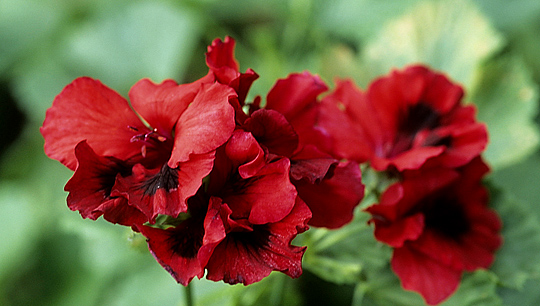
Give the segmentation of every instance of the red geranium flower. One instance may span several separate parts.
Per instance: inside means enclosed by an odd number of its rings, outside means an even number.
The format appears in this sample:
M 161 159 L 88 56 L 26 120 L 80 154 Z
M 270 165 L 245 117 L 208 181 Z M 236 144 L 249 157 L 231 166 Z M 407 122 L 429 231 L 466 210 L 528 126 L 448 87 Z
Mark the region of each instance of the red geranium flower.
M 216 281 L 222 280 L 231 284 L 242 283 L 246 285 L 259 281 L 273 271 L 281 271 L 292 277 L 298 277 L 302 274 L 301 259 L 306 247 L 291 246 L 291 242 L 294 237 L 308 228 L 306 224 L 311 216 L 309 209 L 297 196 L 294 186 L 289 181 L 289 160 L 282 158 L 268 161 L 263 151 L 251 134 L 237 129 L 225 146 L 219 149 L 208 185 L 202 188 L 199 193 L 188 201 L 190 216 L 177 226 L 166 229 L 153 228 L 149 226 L 140 226 L 139 230 L 147 237 L 150 248 L 155 257 L 176 280 L 185 285 L 195 276 L 202 277 L 206 268 L 208 279 Z M 206 212 L 199 207 L 208 207 Z
M 318 76 L 305 72 L 291 74 L 287 78 L 278 80 L 267 95 L 265 109 L 258 109 L 258 105 L 252 106 L 252 110 L 257 109 L 244 124 L 245 128 L 253 133 L 257 140 L 267 148 L 270 153 L 290 158 L 291 162 L 291 178 L 298 191 L 300 197 L 311 209 L 313 216 L 309 225 L 333 228 L 338 228 L 351 221 L 354 209 L 363 198 L 364 192 L 359 165 L 354 162 L 341 162 L 328 153 L 331 140 L 326 130 L 316 124 L 321 110 L 317 97 L 328 88 Z
M 234 40 L 227 36 L 224 41 L 217 39 L 208 47 L 207 60 L 210 71 L 205 79 L 214 80 L 232 87 L 238 92 L 238 103 L 232 103 L 236 110 L 236 119 L 239 128 L 252 133 L 262 147 L 271 154 L 290 159 L 291 165 L 291 178 L 301 197 L 312 210 L 313 216 L 310 225 L 337 228 L 349 222 L 353 216 L 353 211 L 363 197 L 364 189 L 358 164 L 354 162 L 340 162 L 329 152 L 331 140 L 326 130 L 316 124 L 321 106 L 316 97 L 328 89 L 320 78 L 307 72 L 290 74 L 287 78 L 277 81 L 268 94 L 265 109 L 260 108 L 261 99 L 257 96 L 253 102 L 248 104 L 251 113 L 247 116 L 241 108 L 246 105 L 245 98 L 252 82 L 259 76 L 249 68 L 245 73 L 239 73 L 239 66 L 234 56 Z
M 377 170 L 386 170 L 390 167 L 394 167 L 399 171 L 410 169 L 417 169 L 430 159 L 432 164 L 448 167 L 457 167 L 466 164 L 483 151 L 487 144 L 487 134 L 485 126 L 475 121 L 475 109 L 473 105 L 462 106 L 463 89 L 458 85 L 451 83 L 446 77 L 423 66 L 412 66 L 400 71 L 395 71 L 390 75 L 374 80 L 364 94 L 349 81 L 339 82 L 335 91 L 323 100 L 325 110 L 319 123 L 332 133 L 334 141 L 333 150 L 342 157 L 362 162 L 370 161 L 372 167 Z
M 373 205 L 366 209 L 372 216 L 371 222 L 375 224 L 375 238 L 393 247 L 392 267 L 400 279 L 404 288 L 418 292 L 423 296 L 428 304 L 438 304 L 454 292 L 458 285 L 463 271 L 472 271 L 479 268 L 488 268 L 493 261 L 495 252 L 501 244 L 500 230 L 501 224 L 497 215 L 487 207 L 488 199 L 487 190 L 481 184 L 482 177 L 489 169 L 479 156 L 468 164 L 457 170 L 438 168 L 404 173 L 404 180 L 389 187 L 383 194 L 378 205 Z
M 158 85 L 144 79 L 135 84 L 129 92 L 131 105 L 117 93 L 91 78 L 83 77 L 73 81 L 55 98 L 53 105 L 47 112 L 41 132 L 45 140 L 45 151 L 48 156 L 59 161 L 76 172 L 65 188 L 69 191 L 68 206 L 73 210 L 80 210 L 82 217 L 95 219 L 104 213 L 118 218 L 107 218 L 112 222 L 131 225 L 131 219 L 113 212 L 107 213 L 108 210 L 134 211 L 139 210 L 152 222 L 159 213 L 174 216 L 186 211 L 186 199 L 195 194 L 203 179 L 211 171 L 216 148 L 226 142 L 234 128 L 234 111 L 229 102 L 229 97 L 235 97 L 234 91 L 226 85 L 197 82 L 180 86 L 170 79 Z

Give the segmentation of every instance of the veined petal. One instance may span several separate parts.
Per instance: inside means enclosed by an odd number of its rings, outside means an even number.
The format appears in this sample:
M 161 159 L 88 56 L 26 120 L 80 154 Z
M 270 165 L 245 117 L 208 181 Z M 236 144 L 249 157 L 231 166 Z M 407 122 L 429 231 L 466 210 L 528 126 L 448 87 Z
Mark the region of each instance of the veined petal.
M 95 220 L 102 215 L 110 222 L 130 226 L 136 223 L 142 223 L 147 221 L 142 212 L 135 208 L 130 206 L 125 198 L 112 195 L 111 191 L 114 185 L 115 179 L 120 173 L 130 172 L 129 167 L 122 162 L 111 157 L 104 157 L 98 156 L 86 142 L 83 141 L 76 146 L 75 151 L 78 161 L 78 166 L 73 176 L 65 186 L 65 190 L 69 192 L 67 199 L 68 207 L 72 210 L 78 210 L 83 218 L 88 218 Z
M 299 139 L 297 134 L 293 128 L 284 116 L 275 110 L 261 109 L 256 111 L 244 122 L 243 129 L 252 133 L 259 143 L 267 147 L 271 153 L 282 156 L 289 157 L 293 154 L 297 147 Z
M 333 172 L 331 176 L 323 178 L 319 182 L 315 181 L 314 182 L 304 181 L 294 182 L 300 198 L 306 203 L 312 212 L 313 216 L 309 224 L 313 226 L 332 228 L 338 228 L 346 224 L 352 220 L 355 207 L 359 204 L 364 195 L 364 186 L 362 183 L 360 170 L 358 164 L 351 162 L 339 163 L 332 171 Z
M 175 279 L 179 283 L 185 286 L 196 276 L 200 279 L 204 274 L 204 266 L 200 264 L 197 255 L 202 244 L 204 232 L 203 219 L 193 217 L 183 221 L 180 225 L 166 229 L 160 229 L 141 225 L 136 228 L 147 238 L 148 245 L 151 252 L 155 258 Z
M 229 103 L 229 98 L 237 96 L 231 87 L 217 83 L 212 84 L 203 84 L 195 99 L 183 113 L 176 124 L 174 146 L 171 157 L 168 163 L 169 167 L 176 168 L 179 162 L 183 162 L 189 160 L 191 154 L 205 154 L 215 150 L 229 139 L 235 127 L 234 109 Z
M 135 84 L 131 89 L 129 93 L 130 100 L 133 107 L 152 127 L 157 129 L 160 134 L 172 138 L 174 127 L 178 119 L 195 97 L 201 87 L 201 83 L 194 83 L 178 85 L 174 80 L 166 80 L 159 84 L 154 83 L 148 79 L 142 79 Z
M 187 211 L 187 199 L 195 194 L 201 185 L 203 178 L 209 174 L 212 168 L 214 159 L 214 152 L 198 155 L 192 155 L 189 161 L 179 163 L 177 168 L 173 169 L 165 165 L 157 169 L 146 169 L 142 164 L 137 164 L 133 166 L 132 175 L 125 177 L 118 177 L 113 193 L 115 195 L 120 195 L 128 199 L 129 203 L 144 212 L 148 219 L 153 222 L 158 214 L 168 215 L 176 218 L 181 213 Z
M 394 250 L 391 264 L 394 271 L 398 276 L 402 284 L 403 288 L 420 293 L 428 305 L 435 305 L 440 303 L 450 296 L 458 287 L 461 277 L 462 271 L 454 269 L 406 246 L 405 246 Z
M 103 85 L 100 81 L 86 77 L 82 77 L 75 80 L 64 88 L 62 92 L 55 98 L 52 107 L 48 109 L 43 125 L 40 130 L 45 140 L 45 151 L 48 156 L 59 161 L 70 169 L 75 170 L 77 163 L 74 151 L 76 145 L 85 139 L 99 156 L 112 156 L 118 159 L 125 160 L 141 152 L 140 145 L 129 141 L 134 135 L 133 129 L 139 129 L 144 130 L 144 126 L 129 106 L 126 100 L 114 91 Z
M 326 91 L 328 88 L 324 82 L 317 76 L 313 75 L 306 71 L 307 72 L 290 74 L 287 78 L 278 80 L 269 92 L 267 96 L 267 103 L 266 108 L 275 110 L 281 113 L 289 120 L 293 118 L 310 103 L 315 103 L 318 95 Z
M 267 276 L 273 271 L 280 271 L 294 278 L 298 277 L 302 274 L 301 260 L 306 247 L 291 246 L 291 242 L 297 234 L 307 230 L 307 222 L 312 214 L 301 200 L 297 198 L 297 202 L 290 214 L 278 222 L 274 223 L 253 226 L 253 231 L 235 232 L 228 233 L 226 238 L 215 247 L 206 267 L 208 271 L 207 278 L 216 281 L 222 280 L 227 283 L 233 284 L 240 283 L 247 285 L 257 282 Z

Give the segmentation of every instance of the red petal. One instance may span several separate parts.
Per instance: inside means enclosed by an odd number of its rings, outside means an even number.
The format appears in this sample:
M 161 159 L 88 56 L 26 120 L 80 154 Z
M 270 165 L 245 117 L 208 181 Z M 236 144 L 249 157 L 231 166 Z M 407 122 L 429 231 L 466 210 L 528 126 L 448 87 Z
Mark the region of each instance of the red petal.
M 295 183 L 300 197 L 309 207 L 312 212 L 313 216 L 309 224 L 314 226 L 332 228 L 338 228 L 346 224 L 352 220 L 354 208 L 359 204 L 364 195 L 364 186 L 361 181 L 361 174 L 358 164 L 351 162 L 341 163 L 333 170 L 333 176 L 323 179 L 318 183 L 299 182 Z
M 47 111 L 46 118 L 40 130 L 45 140 L 45 151 L 48 156 L 59 161 L 72 170 L 76 168 L 76 160 L 74 152 L 75 146 L 84 139 L 100 156 L 113 156 L 122 160 L 126 160 L 135 155 L 140 154 L 140 145 L 129 141 L 135 135 L 130 127 L 143 130 L 144 126 L 129 106 L 126 100 L 114 91 L 103 85 L 100 81 L 85 77 L 80 77 L 67 86 L 63 90 L 55 99 L 51 108 Z
M 285 116 L 288 120 L 292 119 L 310 103 L 315 103 L 318 95 L 324 92 L 328 89 L 320 77 L 312 75 L 308 72 L 291 74 L 285 79 L 278 80 L 274 86 L 269 92 L 267 96 L 267 103 L 266 108 L 276 110 Z
M 294 205 L 297 194 L 296 189 L 291 183 L 289 177 L 289 159 L 281 159 L 267 165 L 251 177 L 238 180 L 230 187 L 232 191 L 229 191 L 222 197 L 224 202 L 232 209 L 234 218 L 248 218 L 249 222 L 253 224 L 262 224 L 279 221 L 289 214 Z
M 178 163 L 189 160 L 191 154 L 205 154 L 214 150 L 228 140 L 235 128 L 234 109 L 229 103 L 229 97 L 236 95 L 230 87 L 217 83 L 211 84 L 203 84 L 199 92 L 192 103 L 181 116 L 176 124 L 175 135 L 175 141 L 172 155 L 168 163 L 170 168 L 175 168 Z
M 241 177 L 246 178 L 255 175 L 265 164 L 265 154 L 257 141 L 252 134 L 241 130 L 235 130 L 225 147 L 225 153 L 231 163 L 233 168 L 238 168 L 238 171 Z
M 429 257 L 406 246 L 395 249 L 393 255 L 391 263 L 394 271 L 400 278 L 403 288 L 420 293 L 424 298 L 427 304 L 432 305 L 439 304 L 451 295 L 458 287 L 461 277 L 462 271 L 453 269 L 434 260 Z
M 298 200 L 290 214 L 279 222 L 270 224 L 253 226 L 253 232 L 232 232 L 215 248 L 207 266 L 207 278 L 216 281 L 222 280 L 231 284 L 241 283 L 248 285 L 259 281 L 274 271 L 280 271 L 294 278 L 299 277 L 302 272 L 301 261 L 305 248 L 289 245 L 297 234 L 307 229 L 306 223 L 310 216 L 310 211 L 302 201 Z
M 214 152 L 211 153 L 191 156 L 190 160 L 180 163 L 177 169 L 172 169 L 165 165 L 160 169 L 146 169 L 142 164 L 136 164 L 133 168 L 132 175 L 118 178 L 113 193 L 115 195 L 121 195 L 127 198 L 130 204 L 138 208 L 145 213 L 149 220 L 153 221 L 158 214 L 162 214 L 176 217 L 182 212 L 187 212 L 187 199 L 195 194 L 201 185 L 203 178 L 209 174 L 212 168 L 214 159 Z
M 369 112 L 363 111 L 355 112 L 356 108 L 366 108 L 365 95 L 353 85 L 351 81 L 343 81 L 338 83 L 334 91 L 321 100 L 321 109 L 318 116 L 317 124 L 331 135 L 332 143 L 332 148 L 330 153 L 334 156 L 345 158 L 356 161 L 360 163 L 367 161 L 373 154 L 373 148 L 374 144 L 368 133 L 372 130 L 377 131 L 378 124 L 375 120 L 374 116 L 368 116 Z M 376 139 L 381 137 L 373 137 Z
M 133 107 L 152 127 L 157 129 L 160 134 L 167 137 L 172 137 L 174 126 L 178 119 L 195 97 L 200 88 L 201 83 L 195 83 L 179 85 L 173 80 L 165 80 L 160 84 L 156 84 L 146 78 L 137 82 L 131 89 L 129 93 L 130 100 Z
M 109 222 L 130 226 L 137 222 L 143 223 L 147 220 L 142 213 L 133 207 L 129 207 L 125 198 L 112 196 L 110 191 L 113 187 L 116 176 L 120 173 L 128 171 L 129 168 L 120 161 L 113 158 L 98 156 L 86 142 L 83 141 L 76 146 L 75 151 L 79 164 L 73 176 L 65 186 L 65 190 L 69 192 L 67 199 L 68 207 L 72 210 L 78 210 L 83 218 L 88 218 L 95 220 L 103 214 Z
M 227 67 L 237 72 L 239 71 L 239 66 L 237 62 L 234 57 L 235 40 L 228 36 L 222 41 L 218 38 L 213 41 L 211 45 L 207 47 L 208 52 L 206 54 L 206 62 L 208 66 L 213 70 L 217 70 L 223 67 Z
M 277 155 L 288 157 L 290 157 L 298 146 L 298 136 L 293 128 L 281 113 L 273 110 L 261 109 L 254 112 L 245 122 L 242 128 L 252 133 L 259 143 L 267 147 L 270 152 Z
M 200 263 L 197 257 L 197 254 L 201 246 L 204 232 L 203 221 L 197 218 L 191 218 L 182 222 L 179 226 L 166 229 L 166 230 L 145 226 L 138 226 L 138 230 L 146 237 L 151 252 L 156 259 L 175 279 L 179 283 L 185 286 L 196 276 L 200 279 L 204 274 L 204 267 Z

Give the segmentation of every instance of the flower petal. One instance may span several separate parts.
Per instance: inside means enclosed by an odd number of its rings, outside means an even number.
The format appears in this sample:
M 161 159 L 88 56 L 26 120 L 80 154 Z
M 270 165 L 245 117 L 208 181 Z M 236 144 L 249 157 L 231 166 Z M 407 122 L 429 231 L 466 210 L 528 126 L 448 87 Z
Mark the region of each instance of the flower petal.
M 354 208 L 359 204 L 364 195 L 364 186 L 362 183 L 360 170 L 358 164 L 351 162 L 344 162 L 338 164 L 333 170 L 332 175 L 317 182 L 302 181 L 294 183 L 297 188 L 299 196 L 309 207 L 313 216 L 309 224 L 317 227 L 338 228 L 346 224 L 352 220 Z
M 145 129 L 145 127 L 132 110 L 126 100 L 114 91 L 103 85 L 100 81 L 86 77 L 82 77 L 74 80 L 71 84 L 67 85 L 55 99 L 52 106 L 47 112 L 43 125 L 40 130 L 45 140 L 45 151 L 48 156 L 59 161 L 70 169 L 74 170 L 77 163 L 74 151 L 76 145 L 85 139 L 98 155 L 105 156 L 112 156 L 118 159 L 126 160 L 140 153 L 140 145 L 130 142 L 135 133 L 133 129 Z
M 267 96 L 267 103 L 266 108 L 278 111 L 288 119 L 292 119 L 310 103 L 315 103 L 318 95 L 326 91 L 328 88 L 322 80 L 317 76 L 313 75 L 306 71 L 307 72 L 290 74 L 287 78 L 278 80 L 269 92 Z
M 121 174 L 129 172 L 129 167 L 122 162 L 112 157 L 101 157 L 96 154 L 84 140 L 75 147 L 75 152 L 78 162 L 78 166 L 74 174 L 65 186 L 65 190 L 69 192 L 67 199 L 68 206 L 71 210 L 75 210 L 79 211 L 82 217 L 96 220 L 99 216 L 103 215 L 106 220 L 112 223 L 117 223 L 128 226 L 131 226 L 136 223 L 143 223 L 148 220 L 137 208 L 130 206 L 125 198 L 116 196 L 111 193 L 114 185 L 115 178 Z
M 299 198 L 294 208 L 288 216 L 278 222 L 274 223 L 254 226 L 253 231 L 235 232 L 228 233 L 226 238 L 217 245 L 206 267 L 208 271 L 207 278 L 216 281 L 222 280 L 230 284 L 242 283 L 248 285 L 259 281 L 274 271 L 280 271 L 294 278 L 300 277 L 302 271 L 301 260 L 306 247 L 297 247 L 290 244 L 296 235 L 307 229 L 307 222 L 311 215 L 306 205 Z
M 229 97 L 236 96 L 232 88 L 218 83 L 212 84 L 203 84 L 200 90 L 192 103 L 181 116 L 176 125 L 174 146 L 171 157 L 168 163 L 169 167 L 176 168 L 178 163 L 189 160 L 191 154 L 205 154 L 215 150 L 229 139 L 235 127 L 234 109 L 229 103 Z
M 209 174 L 212 168 L 214 159 L 214 152 L 198 155 L 192 155 L 189 161 L 179 163 L 178 168 L 172 169 L 165 165 L 160 168 L 154 169 L 146 169 L 143 165 L 139 164 L 133 165 L 132 175 L 118 178 L 113 193 L 115 195 L 120 195 L 128 199 L 129 203 L 144 212 L 148 219 L 153 222 L 158 214 L 168 215 L 176 218 L 181 213 L 187 211 L 187 199 L 195 194 L 201 185 L 203 178 Z
M 204 233 L 203 220 L 199 218 L 191 218 L 183 221 L 180 225 L 166 229 L 152 228 L 154 227 L 140 225 L 136 228 L 147 238 L 148 245 L 151 252 L 155 258 L 173 277 L 177 282 L 185 286 L 196 276 L 201 279 L 204 274 L 204 266 L 200 264 L 197 255 L 202 243 Z
M 440 303 L 450 296 L 458 287 L 461 277 L 462 271 L 454 269 L 434 260 L 429 257 L 406 246 L 395 249 L 391 261 L 392 268 L 401 281 L 403 288 L 420 293 L 428 305 L 435 305 Z
M 154 83 L 148 79 L 142 79 L 135 84 L 129 91 L 130 100 L 133 107 L 153 128 L 156 128 L 161 135 L 172 138 L 174 127 L 178 119 L 195 97 L 201 86 L 201 83 L 194 83 L 179 85 L 173 80 L 166 80 L 159 84 Z

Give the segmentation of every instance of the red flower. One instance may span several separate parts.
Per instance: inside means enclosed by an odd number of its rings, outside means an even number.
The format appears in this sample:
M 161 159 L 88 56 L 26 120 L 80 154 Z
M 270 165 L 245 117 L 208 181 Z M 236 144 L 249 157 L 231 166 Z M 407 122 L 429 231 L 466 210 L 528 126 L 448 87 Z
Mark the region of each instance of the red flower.
M 326 130 L 316 124 L 321 112 L 320 104 L 317 100 L 318 95 L 326 91 L 327 87 L 318 76 L 305 72 L 300 74 L 291 74 L 287 78 L 278 80 L 267 95 L 267 103 L 264 110 L 256 110 L 245 124 L 258 140 L 269 149 L 271 153 L 290 158 L 291 162 L 291 178 L 298 191 L 300 197 L 311 209 L 313 215 L 310 225 L 332 228 L 338 228 L 351 221 L 354 209 L 364 196 L 364 186 L 361 182 L 361 176 L 359 165 L 354 162 L 341 162 L 326 151 L 330 148 L 330 139 Z M 279 139 L 287 139 L 287 141 L 277 143 Z M 280 132 L 275 132 L 279 127 Z
M 334 140 L 333 149 L 339 156 L 362 162 L 370 161 L 372 167 L 377 170 L 386 170 L 390 167 L 394 167 L 399 171 L 410 169 L 417 169 L 428 160 L 433 164 L 449 167 L 456 167 L 464 165 L 482 152 L 487 143 L 487 134 L 485 126 L 475 121 L 475 110 L 472 105 L 464 106 L 460 103 L 464 93 L 461 87 L 450 82 L 444 75 L 434 72 L 423 66 L 412 66 L 400 71 L 395 71 L 390 75 L 375 80 L 364 93 L 359 90 L 349 81 L 339 82 L 335 91 L 323 100 L 325 110 L 319 123 L 331 132 Z
M 404 288 L 418 292 L 423 296 L 428 304 L 438 304 L 454 292 L 458 285 L 463 271 L 472 271 L 479 268 L 488 268 L 493 261 L 495 252 L 501 244 L 500 230 L 501 224 L 497 215 L 487 207 L 488 197 L 486 189 L 481 184 L 482 177 L 489 169 L 479 157 L 456 171 L 442 168 L 404 173 L 404 180 L 389 187 L 383 194 L 378 205 L 373 205 L 366 209 L 372 216 L 371 222 L 375 224 L 375 238 L 395 248 L 391 263 L 393 269 L 400 279 Z
M 45 151 L 48 156 L 61 162 L 69 168 L 77 171 L 66 187 L 69 192 L 68 205 L 71 209 L 80 211 L 82 216 L 94 219 L 103 213 L 108 214 L 106 210 L 114 201 L 116 209 L 127 204 L 126 211 L 140 210 L 152 222 L 159 213 L 174 216 L 186 211 L 186 199 L 195 194 L 205 176 L 211 171 L 216 148 L 226 142 L 234 128 L 234 112 L 229 103 L 229 97 L 235 97 L 234 92 L 228 86 L 198 82 L 179 86 L 171 79 L 157 85 L 145 79 L 134 85 L 129 93 L 131 105 L 122 97 L 96 80 L 83 77 L 75 80 L 56 97 L 46 116 L 41 132 L 45 140 Z M 124 221 L 132 219 L 123 217 L 122 220 L 108 219 L 128 226 Z M 93 185 L 86 185 L 85 181 L 93 181 Z
M 195 276 L 202 277 L 206 268 L 208 279 L 216 281 L 221 280 L 231 284 L 242 283 L 246 285 L 259 281 L 273 271 L 281 271 L 292 277 L 298 277 L 302 274 L 301 259 L 306 247 L 291 246 L 291 242 L 295 236 L 308 228 L 306 224 L 311 216 L 309 209 L 297 196 L 294 186 L 289 182 L 289 161 L 283 158 L 267 161 L 262 149 L 250 133 L 237 130 L 225 146 L 219 149 L 208 185 L 188 201 L 190 217 L 177 226 L 166 229 L 159 229 L 140 225 L 139 230 L 147 237 L 150 248 L 155 257 L 176 280 L 185 285 Z M 202 211 L 199 207 L 208 207 L 206 211 Z

